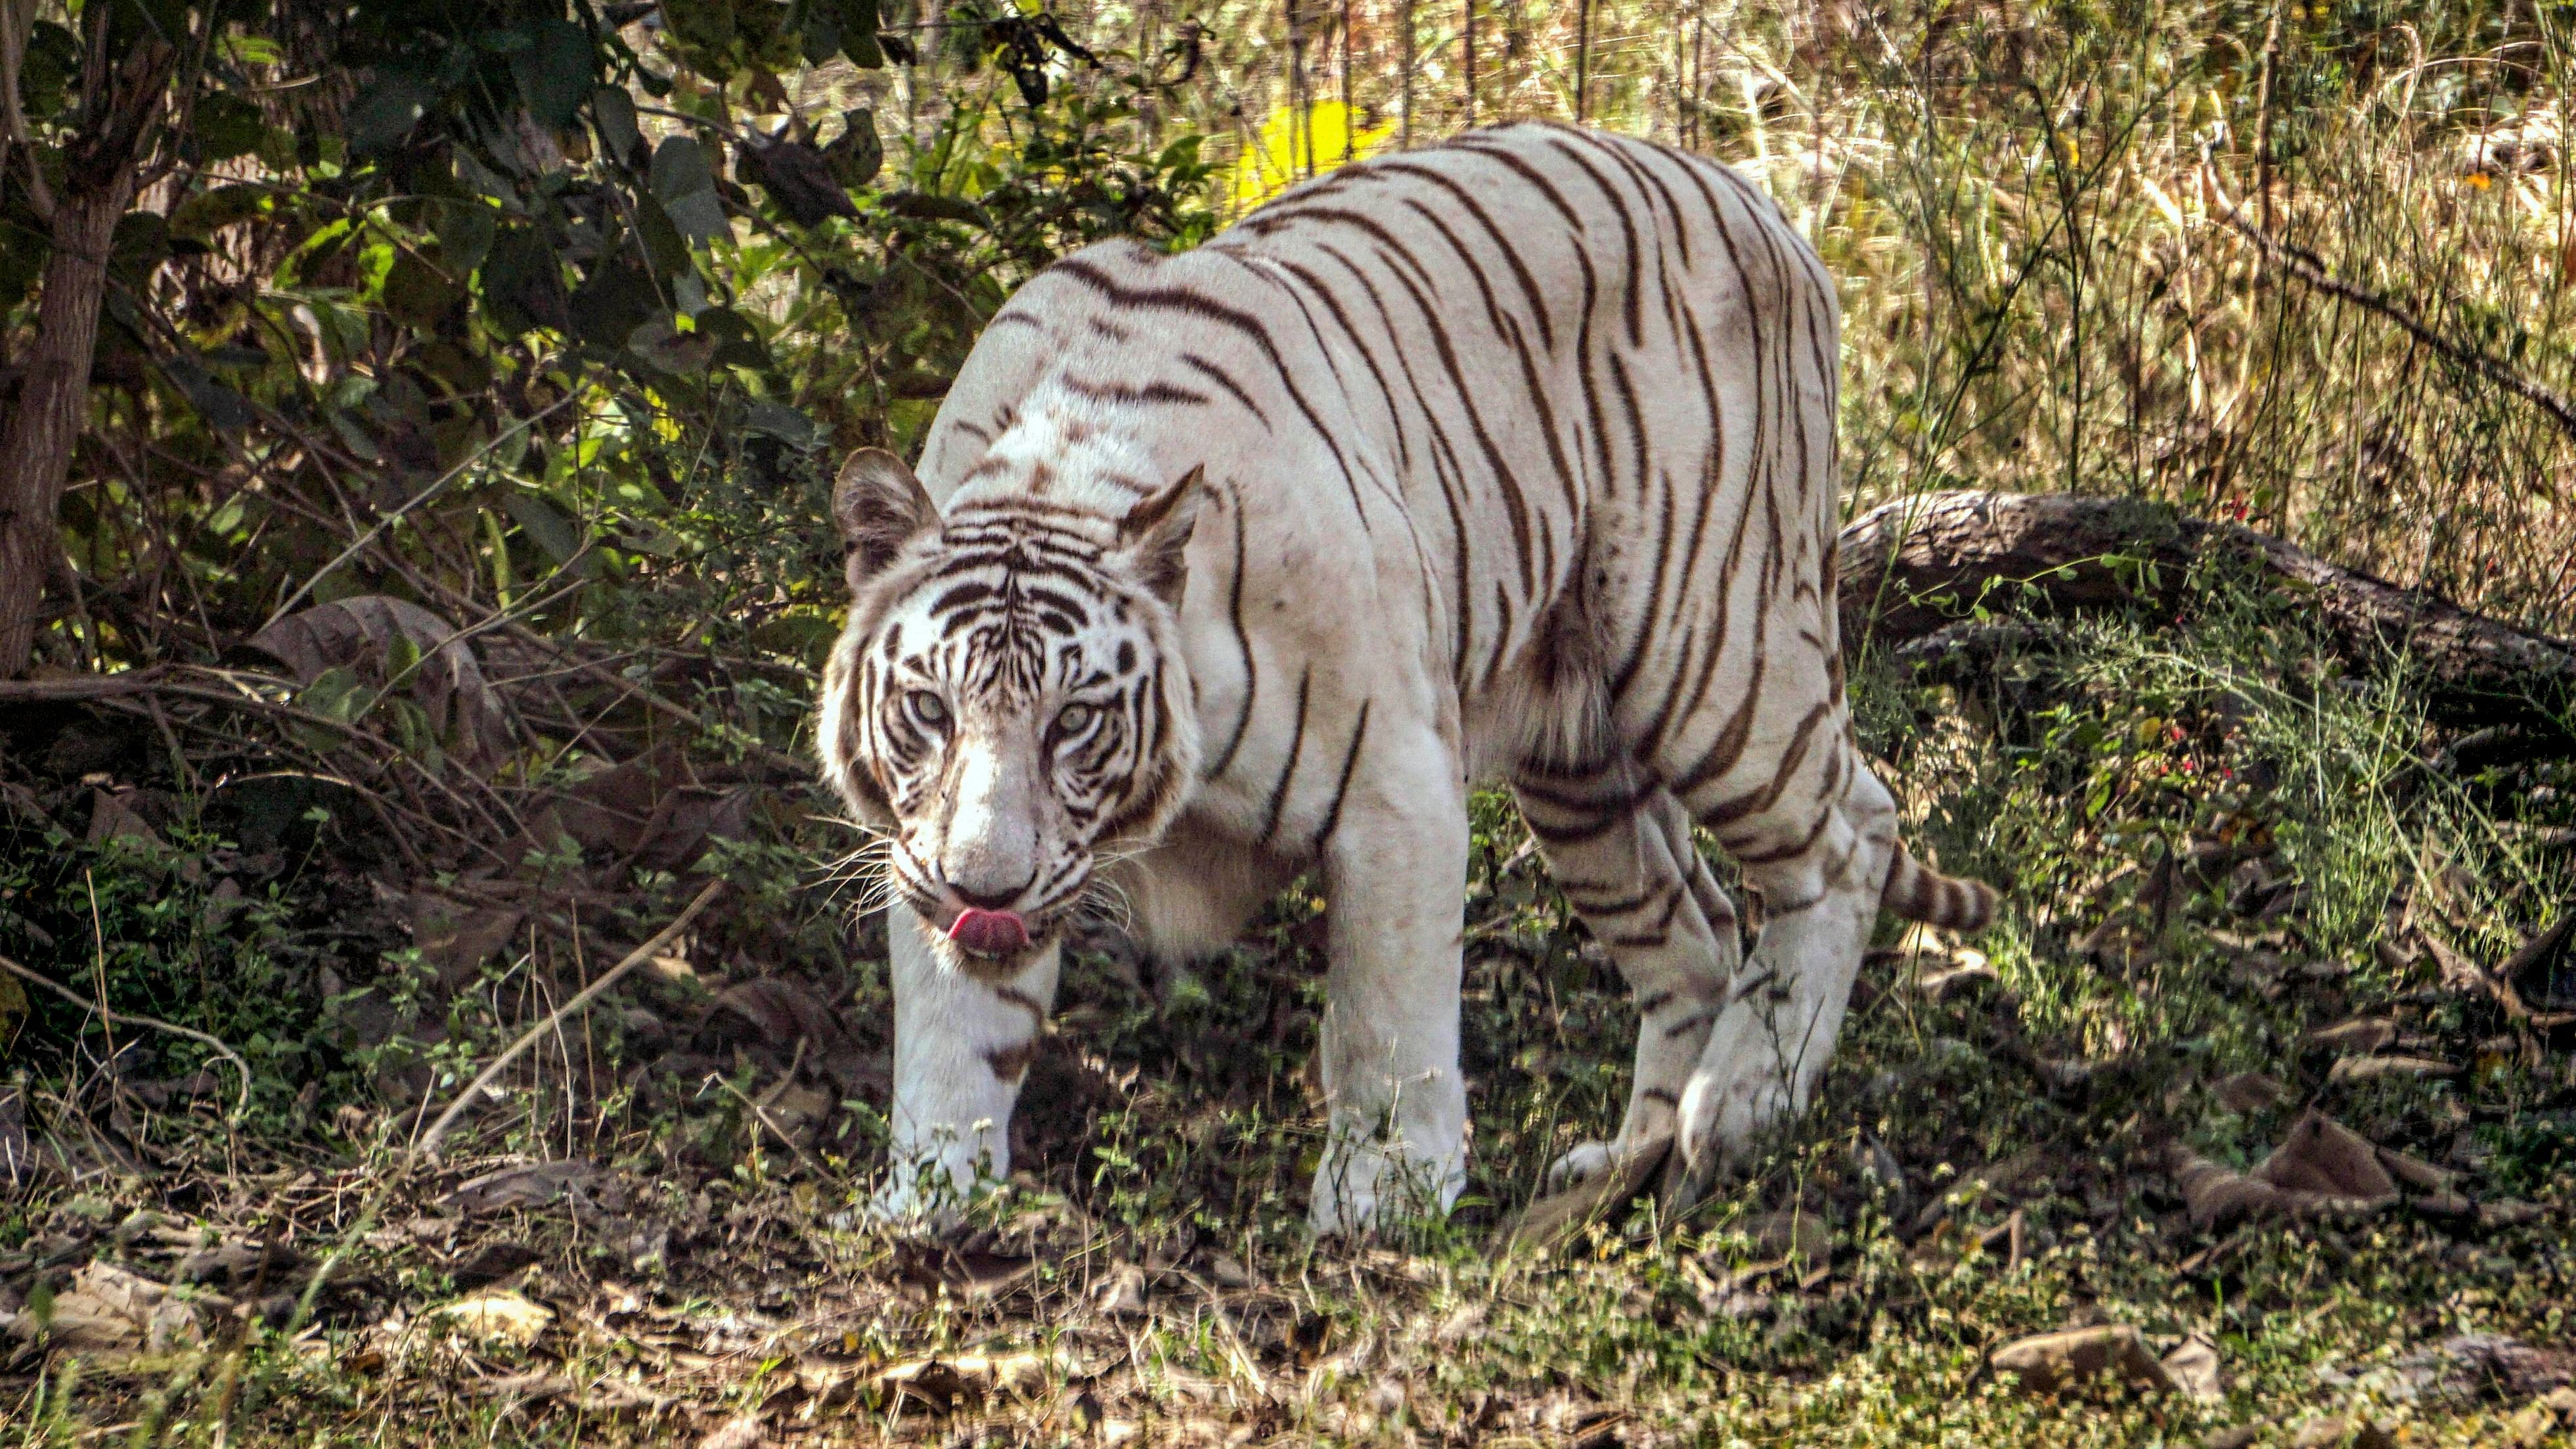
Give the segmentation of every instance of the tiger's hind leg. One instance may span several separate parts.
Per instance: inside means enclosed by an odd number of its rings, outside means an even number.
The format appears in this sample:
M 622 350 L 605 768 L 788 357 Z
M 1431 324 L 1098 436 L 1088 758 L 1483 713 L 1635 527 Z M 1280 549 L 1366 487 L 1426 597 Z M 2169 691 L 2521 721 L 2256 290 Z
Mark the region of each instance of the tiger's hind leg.
M 1679 802 L 1658 786 L 1638 782 L 1641 772 L 1622 762 L 1598 770 L 1568 773 L 1524 768 L 1515 784 L 1520 806 L 1559 888 L 1631 986 L 1640 1017 L 1630 1098 L 1615 1138 L 1584 1142 L 1558 1159 L 1547 1172 L 1551 1191 L 1587 1180 L 1639 1147 L 1674 1133 L 1682 1093 L 1699 1062 L 1723 993 L 1741 957 L 1736 914 L 1693 842 L 1690 823 Z
M 1749 959 L 1732 984 L 1681 1095 L 1675 1151 L 1667 1176 L 1667 1195 L 1687 1202 L 1704 1192 L 1720 1167 L 1747 1154 L 1765 1129 L 1806 1107 L 1829 1062 L 1888 875 L 1898 855 L 1895 801 L 1837 730 L 1833 749 L 1791 753 L 1774 788 L 1702 802 L 1698 813 L 1742 867 L 1745 886 L 1760 899 L 1762 924 Z M 1764 797 L 1767 809 L 1743 813 L 1727 801 Z

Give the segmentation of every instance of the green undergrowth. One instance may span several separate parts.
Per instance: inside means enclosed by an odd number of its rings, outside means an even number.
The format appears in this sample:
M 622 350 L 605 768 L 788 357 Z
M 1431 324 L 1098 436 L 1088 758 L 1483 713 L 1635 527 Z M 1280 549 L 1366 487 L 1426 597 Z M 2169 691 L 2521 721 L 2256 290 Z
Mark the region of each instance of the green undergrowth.
M 1031 1071 L 1018 1176 L 948 1248 L 895 1241 L 853 1216 L 881 1140 L 882 1082 L 861 1070 L 808 1117 L 779 1043 L 710 1045 L 685 1022 L 743 980 L 806 972 L 863 1068 L 887 1029 L 881 962 L 810 960 L 840 909 L 780 844 L 723 859 L 787 959 L 763 964 L 697 952 L 694 982 L 638 982 L 562 1058 L 606 1058 L 614 1091 L 575 1091 L 569 1069 L 538 1067 L 442 1167 L 405 1162 L 423 1098 L 387 1105 L 382 1052 L 330 1042 L 331 995 L 282 997 L 274 973 L 351 974 L 330 951 L 374 950 L 391 980 L 421 969 L 398 938 L 325 947 L 329 870 L 283 867 L 256 899 L 217 919 L 177 859 L 64 842 L 64 862 L 13 865 L 2 954 L 26 951 L 30 924 L 63 939 L 64 901 L 30 902 L 36 879 L 100 890 L 97 949 L 112 1000 L 225 1036 L 261 1074 L 248 1116 L 218 1123 L 227 1093 L 117 1106 L 79 1084 L 104 1048 L 67 1005 L 22 1029 L 12 1079 L 56 1134 L 71 1103 L 101 1132 L 147 1131 L 155 1170 L 50 1172 L 0 1213 L 0 1281 L 22 1321 L 100 1261 L 168 1282 L 174 1232 L 344 1259 L 324 1289 L 281 1303 L 268 1283 L 208 1289 L 266 1307 L 136 1362 L 14 1345 L 0 1367 L 12 1443 L 221 1442 L 612 1443 L 695 1439 L 747 1417 L 773 1442 L 1896 1445 L 2191 1445 L 2238 1426 L 2279 1445 L 2340 1414 L 2409 1446 L 2566 1443 L 2533 1386 L 2474 1356 L 2492 1334 L 2550 1356 L 2576 1348 L 2576 1071 L 2566 1034 L 2520 1028 L 2486 996 L 2445 978 L 2444 953 L 2492 968 L 2576 897 L 2576 776 L 2542 747 L 2485 756 L 2423 719 L 2403 668 L 2361 678 L 2330 664 L 2294 608 L 2208 596 L 2179 628 L 2105 617 L 2033 621 L 1975 656 L 1879 659 L 1857 677 L 1861 736 L 1908 808 L 1907 837 L 1945 869 L 1996 883 L 2007 904 L 1995 928 L 1967 942 L 1883 930 L 1817 1107 L 1687 1215 L 1640 1205 L 1543 1259 L 1494 1245 L 1555 1154 L 1615 1123 L 1636 1019 L 1613 969 L 1554 895 L 1504 800 L 1479 797 L 1470 889 L 1465 1039 L 1475 1166 L 1458 1212 L 1361 1247 L 1315 1243 L 1302 1224 L 1320 1121 L 1306 1069 L 1321 1000 L 1320 900 L 1308 881 L 1273 906 L 1239 948 L 1187 975 L 1158 978 L 1104 934 L 1075 957 L 1051 1048 Z M 2240 1170 L 2261 1162 L 2310 1109 L 2443 1174 L 2467 1208 L 2392 1207 L 2298 1222 L 2196 1223 L 2169 1165 L 2179 1150 Z M 2224 1374 L 2211 1398 L 2098 1384 L 2033 1395 L 1987 1356 L 2020 1336 L 2098 1323 L 2133 1326 L 2154 1354 L 2205 1336 Z M 490 979 L 449 999 L 429 1101 L 535 1012 Z M 479 1211 L 454 1196 L 469 1172 L 570 1157 L 599 1173 L 554 1201 Z M 548 1309 L 544 1331 L 522 1346 L 441 1326 L 440 1305 L 497 1291 Z M 640 936 L 691 883 L 657 876 L 623 908 Z M 2359 1016 L 2391 1023 L 2376 1047 L 2322 1046 L 2310 1033 Z M 2542 961 L 2523 982 L 2533 1010 L 2576 992 L 2567 964 Z M 882 1376 L 945 1355 L 934 1405 Z M 207 1067 L 205 1052 L 155 1040 L 158 1077 Z M 2337 1073 L 2340 1056 L 2432 1062 L 2434 1072 Z M 171 829 L 159 850 L 220 849 Z M 990 1357 L 1028 1365 L 987 1388 Z

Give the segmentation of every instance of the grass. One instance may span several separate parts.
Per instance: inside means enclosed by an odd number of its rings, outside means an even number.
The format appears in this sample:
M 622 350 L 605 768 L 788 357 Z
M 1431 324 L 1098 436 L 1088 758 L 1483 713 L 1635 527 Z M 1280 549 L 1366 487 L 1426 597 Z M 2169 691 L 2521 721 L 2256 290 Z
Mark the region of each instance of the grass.
M 1872 959 L 1820 1105 L 1692 1214 L 1605 1223 L 1550 1259 L 1497 1253 L 1492 1233 L 1557 1152 L 1615 1120 L 1634 1020 L 1623 990 L 1537 870 L 1507 805 L 1480 799 L 1470 898 L 1467 1042 L 1475 1164 L 1459 1213 L 1359 1248 L 1314 1242 L 1301 1219 L 1320 1121 L 1302 1073 L 1320 998 L 1313 897 L 1292 891 L 1242 947 L 1189 978 L 1149 982 L 1105 937 L 1075 963 L 1052 1049 L 1033 1072 L 1019 1176 L 952 1246 L 895 1241 L 853 1217 L 876 1152 L 882 1086 L 863 1081 L 885 1025 L 882 962 L 727 958 L 713 935 L 688 950 L 694 976 L 645 985 L 523 1076 L 442 1167 L 409 1164 L 400 1149 L 420 1111 L 373 1089 L 362 1053 L 311 1041 L 302 1097 L 285 1068 L 245 1123 L 213 1120 L 222 1091 L 151 1105 L 51 1039 L 16 1071 L 56 1135 L 93 1140 L 0 1216 L 0 1291 L 24 1314 L 78 1291 L 83 1264 L 114 1262 L 158 1284 L 203 1277 L 189 1326 L 145 1357 L 13 1348 L 0 1381 L 14 1443 L 624 1443 L 701 1437 L 740 1417 L 795 1442 L 2184 1445 L 2244 1423 L 2281 1442 L 2326 1413 L 2372 1418 L 2410 1446 L 2543 1442 L 2529 1397 L 2441 1356 L 2436 1344 L 2480 1332 L 2564 1352 L 2576 1287 L 2576 1072 L 2563 1041 L 2526 1043 L 2403 942 L 2421 930 L 2492 963 L 2570 898 L 2570 860 L 2527 843 L 2572 814 L 2564 761 L 2446 774 L 2398 685 L 2325 678 L 2280 607 L 2209 598 L 2182 631 L 2066 620 L 2050 644 L 1957 687 L 1883 667 L 1862 677 L 1863 729 L 1944 865 L 2008 887 L 2005 919 L 1979 942 L 1893 941 Z M 2170 1141 L 2240 1167 L 2261 1159 L 2308 1102 L 2382 1145 L 2442 1165 L 2489 1207 L 2486 1219 L 2386 1213 L 2198 1233 L 2158 1161 Z M 2003 1341 L 2084 1322 L 2134 1325 L 2157 1351 L 2206 1334 L 2228 1381 L 2217 1401 L 2099 1386 L 2035 1397 L 1985 1363 Z M 205 938 L 153 926 L 196 911 L 179 864 L 170 891 L 112 894 L 99 919 L 120 992 L 144 992 L 184 938 L 277 954 L 315 877 Z M 724 1032 L 726 990 L 779 974 L 826 1001 L 860 1085 L 831 1081 L 843 1059 Z M 517 952 L 447 1011 L 448 1078 L 542 1010 L 543 962 Z M 2334 1082 L 2307 1031 L 2359 1013 L 2396 1021 L 2400 1050 L 2457 1064 L 2458 1076 Z M 479 1171 L 565 1158 L 599 1169 L 550 1202 L 474 1209 L 455 1190 Z M 502 1291 L 551 1314 L 527 1344 L 458 1329 L 440 1307 Z M 829 901 L 772 890 L 776 939 L 828 938 Z M 182 1268 L 188 1253 L 272 1243 L 294 1249 L 292 1269 Z M 225 982 L 160 1004 L 230 1030 L 254 1021 Z M 2216 1087 L 2250 1071 L 2290 1089 L 2278 1106 L 2230 1109 Z M 2186 861 L 2156 936 L 2150 885 L 2169 852 Z M 1991 969 L 1920 989 L 1969 944 Z M 99 1137 L 141 1144 L 139 1174 L 96 1156 Z

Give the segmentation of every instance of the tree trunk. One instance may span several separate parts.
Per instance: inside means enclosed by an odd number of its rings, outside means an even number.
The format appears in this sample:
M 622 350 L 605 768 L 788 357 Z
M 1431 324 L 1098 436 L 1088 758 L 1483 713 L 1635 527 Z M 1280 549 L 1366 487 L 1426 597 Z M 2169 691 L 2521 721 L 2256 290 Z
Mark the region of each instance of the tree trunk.
M 163 40 L 128 40 L 113 68 L 90 64 L 81 95 L 82 129 L 62 151 L 63 191 L 51 201 L 50 252 L 43 268 L 35 339 L 24 360 L 19 405 L 0 427 L 0 680 L 24 675 L 31 660 L 44 583 L 60 551 L 56 517 L 74 450 L 87 421 L 90 378 L 109 258 L 117 224 L 135 193 L 141 159 L 154 139 L 175 50 Z M 88 42 L 95 49 L 111 41 L 103 10 Z M 42 157 L 30 155 L 23 164 L 40 166 Z
M 122 171 L 105 189 L 68 192 L 57 200 L 51 252 L 45 265 L 35 341 L 25 357 L 20 401 L 0 435 L 0 677 L 19 677 L 29 666 L 44 582 L 60 546 L 55 522 L 74 447 L 87 421 L 91 367 L 113 233 L 129 199 L 131 169 Z
M 2415 669 L 2432 717 L 2457 726 L 2513 726 L 2562 737 L 2571 733 L 2569 710 L 2576 701 L 2576 647 L 2460 608 L 2442 599 L 2336 566 L 2280 540 L 2236 525 L 2193 520 L 2166 506 L 2109 498 L 1960 491 L 1929 494 L 1888 504 L 1854 521 L 1841 534 L 1839 608 L 1846 654 L 1901 645 L 1953 624 L 1979 603 L 2002 610 L 2146 605 L 2160 621 L 2172 620 L 2193 575 L 2215 568 L 2298 598 L 2339 660 L 2358 673 L 2377 673 L 2399 664 Z

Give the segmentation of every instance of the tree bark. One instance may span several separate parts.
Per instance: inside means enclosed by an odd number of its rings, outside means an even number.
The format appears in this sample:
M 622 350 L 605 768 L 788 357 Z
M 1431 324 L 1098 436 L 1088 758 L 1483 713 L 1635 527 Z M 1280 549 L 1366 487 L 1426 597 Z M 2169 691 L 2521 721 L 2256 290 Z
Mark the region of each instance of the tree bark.
M 42 274 L 35 338 L 24 360 L 19 404 L 0 428 L 0 679 L 22 676 L 30 664 L 45 580 L 61 550 L 55 520 L 76 443 L 87 422 L 91 370 L 115 227 L 134 195 L 141 159 L 153 137 L 174 51 L 164 42 L 146 40 L 132 45 L 112 71 L 95 66 L 81 104 L 90 121 L 63 151 L 63 191 L 51 200 L 50 249 Z M 103 22 L 94 32 L 93 47 L 107 38 Z M 41 165 L 40 155 L 22 158 L 28 167 Z
M 27 670 L 42 602 L 42 586 L 61 547 L 55 522 L 74 447 L 87 421 L 90 377 L 109 249 L 130 188 L 119 183 L 101 191 L 71 192 L 58 199 L 50 254 L 44 268 L 35 342 L 26 356 L 19 404 L 0 433 L 0 677 L 17 677 Z
M 2460 727 L 2511 726 L 2567 737 L 2576 693 L 2576 646 L 2465 610 L 2440 598 L 2333 565 L 2288 543 L 2237 525 L 2196 520 L 2163 505 L 2096 497 L 1958 491 L 1928 494 L 1882 506 L 1849 524 L 1840 536 L 1839 610 L 1847 655 L 1897 646 L 1951 625 L 1980 603 L 2001 610 L 2148 607 L 2159 621 L 2174 620 L 2192 578 L 2215 569 L 2297 596 L 2342 664 L 2363 674 L 2410 667 L 2435 720 Z

